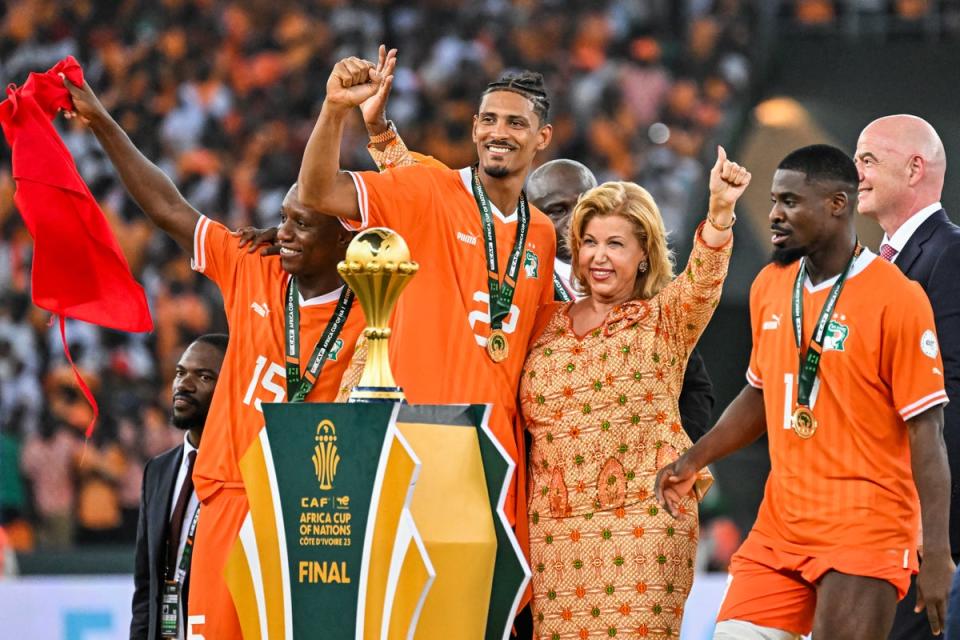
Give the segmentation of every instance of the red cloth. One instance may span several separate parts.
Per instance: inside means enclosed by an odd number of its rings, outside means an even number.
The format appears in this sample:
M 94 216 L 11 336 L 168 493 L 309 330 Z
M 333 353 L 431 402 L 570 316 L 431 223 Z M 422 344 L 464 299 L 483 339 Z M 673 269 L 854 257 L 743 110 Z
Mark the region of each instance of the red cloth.
M 153 326 L 143 289 L 135 280 L 99 206 L 80 176 L 69 152 L 50 122 L 59 110 L 73 108 L 69 94 L 58 74 L 62 72 L 75 84 L 83 85 L 83 72 L 74 57 L 68 57 L 44 74 L 32 73 L 21 89 L 12 85 L 7 88 L 8 99 L 0 104 L 0 124 L 12 149 L 13 177 L 16 183 L 15 202 L 34 241 L 31 291 L 34 304 L 53 313 L 128 332 L 152 331 Z
M 23 87 L 8 86 L 6 100 L 0 104 L 0 124 L 12 151 L 12 167 L 16 188 L 14 201 L 34 241 L 31 293 L 34 304 L 59 316 L 63 335 L 63 317 L 69 317 L 128 332 L 152 331 L 153 325 L 143 289 L 135 280 L 99 206 L 80 176 L 71 155 L 51 123 L 60 109 L 73 109 L 69 93 L 58 74 L 63 73 L 74 84 L 83 85 L 83 73 L 77 61 L 70 55 L 44 74 L 31 73 Z M 78 382 L 94 409 L 94 422 L 98 412 L 95 400 L 74 367 Z M 64 334 L 65 352 L 72 365 Z

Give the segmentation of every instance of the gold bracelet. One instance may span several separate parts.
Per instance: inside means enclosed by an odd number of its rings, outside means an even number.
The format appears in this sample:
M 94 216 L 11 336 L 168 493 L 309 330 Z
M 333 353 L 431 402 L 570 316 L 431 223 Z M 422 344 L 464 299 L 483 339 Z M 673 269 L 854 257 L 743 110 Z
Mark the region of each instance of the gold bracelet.
M 722 232 L 731 229 L 735 222 L 737 218 L 735 213 L 732 213 L 731 219 L 729 223 L 725 225 L 721 225 L 717 224 L 712 216 L 708 212 L 707 218 L 707 222 L 717 230 Z
M 390 141 L 398 135 L 396 128 L 392 120 L 388 120 L 387 123 L 387 128 L 380 133 L 369 136 L 369 144 L 379 144 Z

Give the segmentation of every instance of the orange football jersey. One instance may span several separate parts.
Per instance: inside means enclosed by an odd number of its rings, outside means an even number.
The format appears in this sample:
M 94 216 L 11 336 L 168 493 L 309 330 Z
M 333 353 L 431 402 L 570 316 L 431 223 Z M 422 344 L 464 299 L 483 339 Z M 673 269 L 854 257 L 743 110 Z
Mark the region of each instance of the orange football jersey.
M 784 267 L 768 265 L 753 282 L 750 300 L 753 345 L 747 377 L 749 384 L 763 391 L 772 468 L 753 533 L 767 546 L 810 557 L 844 548 L 872 553 L 880 564 L 915 568 L 919 512 L 918 496 L 912 476 L 907 420 L 947 400 L 932 310 L 925 294 L 918 284 L 909 280 L 894 266 L 865 249 L 855 262 L 844 285 L 826 331 L 821 361 L 810 404 L 819 428 L 806 440 L 791 430 L 791 415 L 797 405 L 798 356 L 792 323 L 791 298 L 799 263 Z M 813 287 L 808 278 L 803 289 L 803 334 L 801 343 L 805 352 L 825 301 L 836 277 Z
M 222 294 L 230 333 L 230 341 L 210 408 L 194 473 L 195 486 L 201 500 L 205 500 L 221 486 L 242 488 L 242 481 L 237 462 L 263 427 L 262 402 L 284 402 L 286 397 L 284 301 L 289 275 L 282 268 L 278 256 L 264 257 L 238 247 L 238 241 L 222 224 L 201 216 L 195 231 L 193 268 L 216 282 Z M 365 322 L 359 303 L 355 301 L 338 339 L 306 401 L 332 403 L 340 388 L 340 382 Z M 339 289 L 319 297 L 300 301 L 300 356 L 302 371 L 335 310 L 340 293 Z
M 394 168 L 383 173 L 361 172 L 351 173 L 355 182 L 362 220 L 359 224 L 346 222 L 351 229 L 381 226 L 392 228 L 404 238 L 420 270 L 402 294 L 394 314 L 390 356 L 394 375 L 410 403 L 494 403 L 489 425 L 515 462 L 519 458 L 514 425 L 518 382 L 539 306 L 553 301 L 552 274 L 556 241 L 553 225 L 545 215 L 530 206 L 531 217 L 510 312 L 502 326 L 510 346 L 506 361 L 494 363 L 485 350 L 491 330 L 486 260 L 480 214 L 471 189 L 471 169 L 452 170 L 435 166 L 416 165 Z M 492 206 L 501 282 L 517 231 L 517 212 L 505 215 Z M 514 495 L 505 508 L 512 520 L 514 513 Z

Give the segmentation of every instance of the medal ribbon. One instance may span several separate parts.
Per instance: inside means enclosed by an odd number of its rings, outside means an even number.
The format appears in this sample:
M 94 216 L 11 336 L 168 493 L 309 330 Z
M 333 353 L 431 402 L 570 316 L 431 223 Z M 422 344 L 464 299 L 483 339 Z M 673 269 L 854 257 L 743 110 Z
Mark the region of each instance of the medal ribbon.
M 291 277 L 287 287 L 285 309 L 285 321 L 287 342 L 286 357 L 286 378 L 287 398 L 289 402 L 302 402 L 314 386 L 322 368 L 345 323 L 354 298 L 354 292 L 348 287 L 344 285 L 333 315 L 323 332 L 301 378 L 300 369 L 300 350 L 299 292 L 295 277 Z
M 806 275 L 805 258 L 801 259 L 800 265 L 793 289 L 792 302 L 792 313 L 795 341 L 799 358 L 797 405 L 808 407 L 810 397 L 819 367 L 826 330 L 847 276 L 862 248 L 858 241 L 852 256 L 846 266 L 838 276 L 825 302 L 816 325 L 805 355 L 801 352 L 801 345 L 803 326 L 802 288 Z
M 559 275 L 555 271 L 553 276 L 554 294 L 554 300 L 562 302 L 570 302 L 572 298 L 563 283 Z
M 500 330 L 505 317 L 509 314 L 514 294 L 521 261 L 521 256 L 528 231 L 530 216 L 525 194 L 521 191 L 518 207 L 518 224 L 515 243 L 508 259 L 507 269 L 501 284 L 499 277 L 495 231 L 490 202 L 479 177 L 479 173 L 476 165 L 471 168 L 473 191 L 474 197 L 480 210 L 488 272 L 488 282 L 491 330 Z

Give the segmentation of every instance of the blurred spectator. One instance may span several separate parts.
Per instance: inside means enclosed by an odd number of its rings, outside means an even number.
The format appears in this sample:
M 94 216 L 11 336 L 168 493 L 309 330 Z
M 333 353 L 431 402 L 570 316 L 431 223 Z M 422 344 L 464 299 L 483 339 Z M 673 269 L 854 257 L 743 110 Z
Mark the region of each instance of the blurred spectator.
M 705 174 L 701 159 L 712 136 L 749 90 L 754 19 L 751 2 L 740 0 L 608 0 L 589 4 L 564 0 L 521 0 L 473 3 L 462 0 L 398 3 L 371 0 L 289 3 L 255 0 L 127 0 L 115 3 L 56 0 L 9 0 L 0 12 L 0 80 L 22 84 L 30 70 L 45 70 L 66 54 L 76 55 L 103 102 L 142 151 L 166 171 L 196 209 L 231 226 L 277 224 L 281 198 L 295 177 L 333 62 L 346 55 L 374 56 L 381 40 L 400 49 L 390 112 L 411 148 L 436 156 L 450 166 L 467 166 L 476 156 L 470 137 L 476 97 L 487 81 L 508 67 L 528 67 L 543 72 L 554 97 L 554 141 L 550 153 L 583 161 L 602 179 L 637 179 L 655 195 L 669 227 L 683 242 L 700 216 L 697 188 Z M 8 154 L 0 154 L 0 291 L 0 455 L 1 473 L 12 474 L 9 462 L 19 454 L 27 499 L 19 510 L 33 522 L 40 546 L 67 546 L 75 539 L 130 541 L 143 460 L 176 444 L 176 434 L 168 425 L 170 383 L 176 358 L 197 334 L 226 331 L 219 297 L 208 281 L 190 271 L 188 257 L 152 229 L 121 187 L 93 137 L 78 126 L 57 119 L 65 142 L 116 234 L 135 276 L 144 284 L 157 326 L 154 335 L 124 335 L 68 320 L 67 335 L 74 358 L 97 397 L 102 413 L 96 435 L 85 447 L 80 435 L 92 416 L 65 362 L 59 332 L 47 313 L 29 305 L 31 243 L 12 202 L 13 184 Z M 344 164 L 371 169 L 365 131 L 358 116 L 344 135 Z M 0 509 L 18 501 L 16 483 L 0 492 Z
M 38 547 L 48 549 L 67 549 L 73 543 L 75 495 L 74 466 L 77 454 L 82 450 L 83 444 L 78 433 L 60 421 L 49 418 L 41 422 L 39 431 L 27 436 L 22 450 L 21 468 L 25 476 L 32 484 L 36 527 L 36 536 Z

